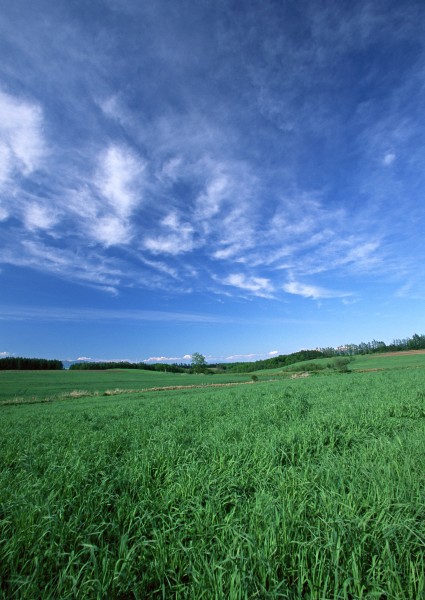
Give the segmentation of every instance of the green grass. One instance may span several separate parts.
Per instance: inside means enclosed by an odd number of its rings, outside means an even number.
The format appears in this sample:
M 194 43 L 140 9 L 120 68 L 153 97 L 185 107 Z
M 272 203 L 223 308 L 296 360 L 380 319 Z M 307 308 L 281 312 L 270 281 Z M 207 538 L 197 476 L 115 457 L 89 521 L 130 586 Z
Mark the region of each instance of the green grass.
M 83 391 L 102 394 L 109 390 L 137 390 L 156 387 L 173 386 L 206 385 L 214 383 L 242 382 L 250 380 L 250 376 L 237 374 L 227 375 L 178 374 L 138 370 L 116 370 L 97 371 L 0 371 L 0 403 L 13 400 L 18 402 L 27 401 L 38 401 L 68 396 L 69 394 Z
M 354 369 L 383 369 L 387 370 L 391 369 L 412 368 L 425 368 L 425 354 L 412 354 L 404 355 L 400 354 L 392 355 L 381 354 L 371 355 L 356 356 L 351 366 Z
M 267 382 L 227 388 L 204 388 L 81 398 L 49 403 L 0 407 L 2 430 L 0 444 L 0 580 L 3 599 L 131 598 L 304 599 L 412 599 L 424 598 L 425 502 L 425 370 L 408 370 L 353 374 Z
M 415 368 L 425 368 L 425 354 L 390 355 L 382 354 L 372 354 L 368 355 L 359 355 L 352 357 L 352 361 L 347 367 L 353 371 L 373 369 L 385 370 Z M 333 362 L 334 358 L 322 358 L 308 361 L 304 361 L 283 367 L 272 369 L 254 371 L 253 373 L 263 378 L 270 378 L 270 376 L 282 375 L 287 376 L 291 374 L 299 368 L 301 369 L 309 365 L 317 365 L 325 367 Z

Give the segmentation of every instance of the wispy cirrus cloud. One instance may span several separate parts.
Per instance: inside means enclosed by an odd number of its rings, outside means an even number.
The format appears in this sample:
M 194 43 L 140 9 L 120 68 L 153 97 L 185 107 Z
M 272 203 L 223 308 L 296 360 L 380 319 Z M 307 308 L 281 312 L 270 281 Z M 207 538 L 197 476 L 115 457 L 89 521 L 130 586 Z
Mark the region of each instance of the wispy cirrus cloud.
M 92 175 L 86 174 L 85 188 L 70 193 L 70 208 L 75 214 L 74 221 L 78 216 L 81 220 L 77 232 L 106 247 L 131 243 L 133 236 L 133 229 L 131 217 L 143 200 L 145 162 L 131 150 L 123 144 L 110 143 L 106 149 L 100 151 L 94 158 L 96 166 Z
M 25 227 L 29 230 L 34 231 L 38 229 L 43 230 L 51 230 L 58 220 L 58 215 L 56 214 L 54 208 L 53 210 L 36 202 L 28 202 L 25 206 L 23 213 L 23 220 Z
M 197 313 L 198 312 L 188 313 L 173 311 L 167 311 L 119 309 L 92 309 L 70 308 L 61 308 L 52 306 L 43 308 L 39 308 L 28 306 L 22 306 L 16 307 L 4 305 L 0 307 L 0 319 L 32 320 L 37 319 L 45 321 L 82 322 L 92 321 L 107 322 L 115 321 L 144 322 L 208 323 L 233 323 L 235 320 L 230 317 L 218 315 Z M 245 322 L 242 318 L 240 322 Z
M 5 221 L 18 210 L 21 204 L 18 191 L 22 185 L 22 181 L 29 180 L 32 174 L 42 166 L 47 150 L 43 133 L 43 112 L 40 104 L 0 91 L 0 221 Z M 46 225 L 48 219 L 47 215 L 43 215 L 39 205 L 35 204 L 30 207 L 28 217 L 24 209 L 24 217 L 30 226 Z
M 24 239 L 23 241 L 11 242 L 7 248 L 0 248 L 0 261 L 5 264 L 29 268 L 54 275 L 62 279 L 81 283 L 88 286 L 98 287 L 108 293 L 117 294 L 117 288 L 125 279 L 125 273 L 114 260 L 108 259 L 92 250 L 84 256 L 79 255 L 75 250 L 66 249 L 45 244 L 41 240 Z
M 262 277 L 248 276 L 242 273 L 234 273 L 219 281 L 221 284 L 249 292 L 258 297 L 269 298 L 273 297 L 274 287 L 270 280 Z
M 4 185 L 16 176 L 20 175 L 26 177 L 39 167 L 46 152 L 46 148 L 42 131 L 43 125 L 43 116 L 41 106 L 37 103 L 33 103 L 23 99 L 0 91 L 0 151 L 1 155 L 0 174 L 0 185 Z
M 352 293 L 350 293 L 328 289 L 313 285 L 306 284 L 295 280 L 291 280 L 283 285 L 283 289 L 286 293 L 301 296 L 305 298 L 310 298 L 315 300 L 319 299 L 340 298 L 346 298 L 352 296 Z
M 99 165 L 95 175 L 95 183 L 100 192 L 102 197 L 114 211 L 118 215 L 124 218 L 128 217 L 133 211 L 140 201 L 141 192 L 140 188 L 141 184 L 141 180 L 145 167 L 145 163 L 126 147 L 114 145 L 110 145 L 101 155 L 99 161 Z
M 182 221 L 180 217 L 174 212 L 167 215 L 161 222 L 161 234 L 155 237 L 147 237 L 144 241 L 144 247 L 155 255 L 161 254 L 166 255 L 176 255 L 190 252 L 196 245 L 194 228 L 190 222 L 186 221 Z

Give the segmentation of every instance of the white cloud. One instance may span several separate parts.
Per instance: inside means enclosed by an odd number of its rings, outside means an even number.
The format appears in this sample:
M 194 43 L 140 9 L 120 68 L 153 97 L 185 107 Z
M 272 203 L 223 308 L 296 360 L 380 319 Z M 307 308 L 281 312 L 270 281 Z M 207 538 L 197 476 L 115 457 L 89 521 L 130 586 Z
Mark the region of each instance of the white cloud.
M 194 249 L 195 245 L 194 234 L 194 227 L 188 222 L 182 222 L 176 212 L 171 212 L 161 222 L 162 227 L 161 230 L 167 233 L 162 233 L 155 237 L 147 237 L 144 241 L 144 247 L 154 254 L 164 254 L 177 255 L 188 252 Z
M 10 150 L 7 144 L 0 141 L 0 185 L 8 180 L 12 169 L 12 155 Z
M 318 299 L 333 298 L 344 298 L 352 295 L 350 293 L 335 291 L 324 288 L 317 286 L 305 284 L 293 280 L 283 285 L 284 291 L 290 294 L 298 295 L 302 296 L 306 298 Z
M 2 351 L 1 353 L 0 351 L 0 358 L 4 358 L 10 356 L 10 353 L 6 351 Z
M 100 288 L 109 293 L 116 294 L 116 287 L 126 279 L 125 274 L 116 265 L 114 261 L 96 253 L 88 250 L 84 256 L 69 249 L 50 246 L 38 240 L 26 239 L 22 241 L 16 240 L 6 248 L 0 250 L 0 262 L 17 266 L 29 267 L 47 273 L 52 274 L 67 280 L 79 282 L 91 286 Z
M 26 176 L 39 167 L 46 152 L 46 148 L 42 132 L 43 121 L 41 108 L 37 105 L 20 99 L 14 96 L 1 92 L 0 94 L 0 184 L 5 183 L 16 173 Z
M 425 300 L 425 289 L 424 282 L 422 278 L 416 274 L 410 280 L 406 282 L 396 290 L 394 294 L 396 298 L 407 298 L 411 300 Z
M 155 322 L 198 323 L 225 324 L 238 322 L 245 324 L 253 321 L 218 315 L 148 310 L 115 309 L 64 308 L 51 306 L 43 308 L 36 308 L 28 306 L 0 306 L 0 319 L 33 320 L 57 321 L 68 322 L 79 321 L 84 322 L 88 321 L 97 322 L 119 321 L 140 322 L 138 321 Z M 190 357 L 189 354 L 182 358 Z
M 191 361 L 192 358 L 191 355 L 186 354 L 186 355 L 178 357 L 162 356 L 151 357 L 147 358 L 142 361 L 147 363 L 152 362 L 184 362 Z
M 380 247 L 379 241 L 375 240 L 365 242 L 355 238 L 348 241 L 349 245 L 344 255 L 339 259 L 337 259 L 337 263 L 341 265 L 343 264 L 352 263 L 356 269 L 369 269 L 381 263 L 381 259 L 377 252 Z
M 128 245 L 132 241 L 134 233 L 132 218 L 135 212 L 143 202 L 145 182 L 145 171 L 146 163 L 127 147 L 122 144 L 111 144 L 104 150 L 99 152 L 93 159 L 96 164 L 93 176 L 87 175 L 81 186 L 78 190 L 69 192 L 66 208 L 74 220 L 75 228 L 74 233 L 87 240 L 107 247 L 119 245 Z
M 161 261 L 150 260 L 143 257 L 139 259 L 146 265 L 150 267 L 175 279 L 179 278 L 178 277 L 178 271 L 174 268 Z
M 115 94 L 111 96 L 98 100 L 97 103 L 101 109 L 104 114 L 108 117 L 115 120 L 120 121 L 122 117 L 122 111 L 119 99 Z
M 33 202 L 24 206 L 24 222 L 28 230 L 44 229 L 46 230 L 51 228 L 57 221 L 57 217 L 54 210 L 45 206 L 41 206 L 40 204 Z
M 9 217 L 9 213 L 5 206 L 2 206 L 0 203 L 0 222 L 5 220 Z M 0 201 L 1 203 L 1 199 Z
M 393 152 L 389 152 L 387 153 L 386 153 L 382 160 L 382 164 L 385 166 L 389 166 L 390 165 L 395 161 L 396 157 L 395 153 Z
M 145 163 L 136 157 L 129 149 L 122 146 L 110 145 L 106 151 L 101 155 L 99 167 L 96 174 L 95 182 L 102 196 L 106 200 L 117 215 L 122 218 L 128 217 L 140 200 L 140 179 L 145 167 Z
M 130 226 L 124 221 L 116 216 L 103 216 L 96 219 L 96 220 L 90 228 L 92 238 L 101 243 L 106 247 L 116 245 L 125 244 L 131 239 Z
M 274 291 L 274 287 L 269 279 L 260 277 L 250 277 L 240 273 L 234 273 L 221 280 L 221 283 L 228 286 L 232 286 L 243 290 L 251 292 L 255 295 L 260 297 L 271 298 Z
M 217 214 L 220 210 L 222 203 L 229 192 L 230 182 L 228 177 L 223 174 L 219 174 L 206 184 L 206 188 L 200 195 L 197 200 L 197 217 L 202 220 L 209 219 Z

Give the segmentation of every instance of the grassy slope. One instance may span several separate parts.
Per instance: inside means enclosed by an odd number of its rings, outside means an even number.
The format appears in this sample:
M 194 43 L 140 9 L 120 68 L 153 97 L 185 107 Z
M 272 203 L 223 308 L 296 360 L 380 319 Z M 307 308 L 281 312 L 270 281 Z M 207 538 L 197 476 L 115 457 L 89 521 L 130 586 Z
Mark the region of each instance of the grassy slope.
M 409 354 L 403 353 L 397 354 L 382 354 L 360 355 L 355 356 L 349 365 L 349 369 L 353 371 L 373 369 L 382 369 L 387 370 L 405 368 L 425 368 L 425 354 L 417 354 L 413 353 Z M 325 365 L 332 362 L 333 358 L 327 358 L 323 359 L 317 359 L 295 363 L 287 367 L 281 367 L 274 369 L 261 370 L 252 372 L 259 376 L 267 377 L 271 375 L 276 375 L 285 374 L 289 372 L 293 372 L 299 366 L 314 363 Z
M 356 356 L 354 361 L 351 366 L 354 370 L 363 369 L 388 369 L 411 368 L 425 368 L 425 354 L 410 354 L 396 353 L 394 354 L 382 354 L 372 355 Z
M 259 383 L 248 386 L 186 390 L 81 399 L 58 403 L 0 407 L 3 427 L 0 448 L 0 576 L 3 598 L 266 598 L 417 599 L 424 596 L 425 505 L 424 501 L 425 403 L 425 371 L 408 369 L 383 373 L 365 373 Z

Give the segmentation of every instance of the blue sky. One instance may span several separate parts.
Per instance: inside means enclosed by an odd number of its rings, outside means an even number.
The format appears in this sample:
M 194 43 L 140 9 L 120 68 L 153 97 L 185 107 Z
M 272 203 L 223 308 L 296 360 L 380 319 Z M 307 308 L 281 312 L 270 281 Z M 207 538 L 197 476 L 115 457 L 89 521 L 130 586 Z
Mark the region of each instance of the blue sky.
M 310 348 L 410 336 L 425 331 L 424 210 L 425 169 L 425 4 L 421 1 L 369 1 L 175 0 L 15 0 L 0 8 L 0 354 L 72 359 L 183 360 L 197 350 L 211 361 L 255 359 Z

